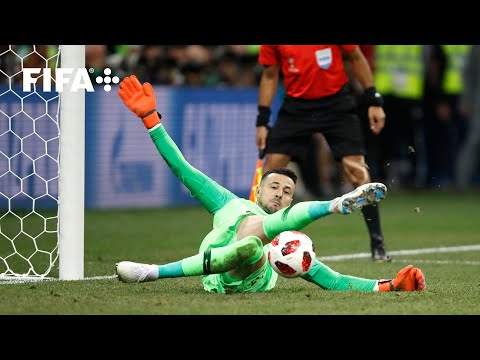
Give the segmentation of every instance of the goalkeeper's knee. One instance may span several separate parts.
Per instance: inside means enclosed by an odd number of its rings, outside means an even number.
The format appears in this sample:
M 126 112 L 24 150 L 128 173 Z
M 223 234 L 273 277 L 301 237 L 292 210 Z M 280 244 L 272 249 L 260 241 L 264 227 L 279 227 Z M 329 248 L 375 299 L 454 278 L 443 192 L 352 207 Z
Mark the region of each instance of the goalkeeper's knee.
M 258 237 L 254 236 L 247 236 L 237 242 L 237 254 L 239 263 L 243 265 L 248 265 L 253 264 L 257 262 L 262 258 L 263 254 L 263 243 Z

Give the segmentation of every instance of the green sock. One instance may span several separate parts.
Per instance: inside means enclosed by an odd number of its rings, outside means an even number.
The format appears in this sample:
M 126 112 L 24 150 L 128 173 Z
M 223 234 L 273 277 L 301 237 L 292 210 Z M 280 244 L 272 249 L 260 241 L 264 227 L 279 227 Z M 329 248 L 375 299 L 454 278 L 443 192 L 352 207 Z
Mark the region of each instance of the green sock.
M 349 290 L 368 291 L 372 291 L 377 283 L 377 280 L 368 279 L 350 276 L 341 274 L 333 270 L 315 258 L 313 268 L 306 274 L 302 276 L 302 278 L 319 286 L 325 290 L 347 291 Z
M 238 241 L 225 247 L 214 248 L 210 248 L 200 253 L 177 262 L 159 266 L 159 278 L 206 275 L 209 274 L 226 272 L 242 265 L 252 264 L 260 260 L 263 255 L 263 246 L 262 242 L 258 237 L 252 236 L 248 236 Z
M 298 203 L 292 206 L 278 211 L 265 217 L 263 221 L 263 228 L 266 235 L 269 239 L 272 239 L 281 232 L 288 230 L 300 230 L 314 221 L 330 214 L 331 214 L 329 208 L 331 201 L 308 201 Z

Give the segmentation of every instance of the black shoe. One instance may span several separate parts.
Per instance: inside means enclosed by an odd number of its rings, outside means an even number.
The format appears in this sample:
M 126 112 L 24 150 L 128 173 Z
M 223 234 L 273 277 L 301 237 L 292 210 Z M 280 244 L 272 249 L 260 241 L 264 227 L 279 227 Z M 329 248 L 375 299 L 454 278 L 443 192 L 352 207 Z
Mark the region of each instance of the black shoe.
M 378 246 L 372 249 L 372 260 L 375 262 L 381 263 L 386 262 L 391 262 L 392 259 L 390 255 L 387 254 L 383 246 Z

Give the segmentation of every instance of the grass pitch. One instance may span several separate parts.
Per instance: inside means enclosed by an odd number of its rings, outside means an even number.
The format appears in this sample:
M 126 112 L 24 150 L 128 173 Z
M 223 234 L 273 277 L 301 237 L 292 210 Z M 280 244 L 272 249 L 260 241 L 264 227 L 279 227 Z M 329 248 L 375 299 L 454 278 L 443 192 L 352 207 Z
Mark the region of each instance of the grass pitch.
M 301 279 L 280 278 L 275 289 L 268 293 L 211 294 L 204 292 L 199 277 L 168 279 L 139 284 L 123 284 L 114 277 L 115 263 L 122 260 L 156 263 L 172 262 L 195 254 L 204 235 L 212 228 L 212 217 L 202 207 L 185 207 L 162 209 L 107 211 L 88 211 L 85 215 L 85 281 L 49 281 L 0 284 L 0 314 L 21 315 L 251 315 L 480 315 L 480 193 L 459 194 L 438 192 L 392 192 L 380 203 L 382 224 L 387 248 L 395 257 L 392 263 L 377 264 L 370 261 L 368 233 L 360 211 L 347 216 L 332 215 L 318 221 L 303 229 L 314 241 L 318 258 L 340 273 L 369 278 L 393 278 L 400 269 L 409 264 L 420 267 L 426 276 L 427 288 L 424 292 L 375 293 L 326 291 Z

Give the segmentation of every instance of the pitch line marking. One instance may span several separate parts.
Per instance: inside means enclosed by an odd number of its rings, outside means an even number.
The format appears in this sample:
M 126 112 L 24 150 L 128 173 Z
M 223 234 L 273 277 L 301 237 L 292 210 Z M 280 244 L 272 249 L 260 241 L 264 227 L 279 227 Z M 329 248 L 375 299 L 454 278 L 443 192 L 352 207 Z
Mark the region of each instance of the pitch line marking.
M 414 255 L 430 253 L 443 253 L 469 251 L 480 251 L 480 244 L 478 245 L 457 246 L 449 247 L 443 247 L 407 250 L 388 251 L 392 255 Z M 118 275 L 114 274 L 114 275 L 86 277 L 84 279 L 72 280 L 62 280 L 55 278 L 42 278 L 40 277 L 36 278 L 32 277 L 28 278 L 2 277 L 0 275 L 0 284 L 13 284 L 40 281 L 78 281 L 93 280 L 116 279 Z M 355 254 L 349 254 L 317 257 L 318 260 L 323 261 L 339 261 L 349 259 L 368 258 L 372 257 L 370 253 L 359 253 Z M 415 262 L 419 262 L 443 264 L 448 264 L 457 263 L 473 265 L 480 265 L 480 261 L 452 261 L 448 260 L 444 261 L 438 260 L 415 260 Z M 394 260 L 397 262 L 413 262 L 409 260 L 401 259 L 403 260 Z
M 480 265 L 480 261 L 460 260 L 424 260 L 420 259 L 420 260 L 416 259 L 414 260 L 403 259 L 399 260 L 395 260 L 395 262 L 408 263 L 408 264 L 415 263 L 437 264 L 448 265 L 456 264 L 459 265 L 472 265 L 476 266 Z
M 12 284 L 32 282 L 58 281 L 76 281 L 95 280 L 114 279 L 118 277 L 115 273 L 114 275 L 102 276 L 86 277 L 82 279 L 70 280 L 61 280 L 57 278 L 45 277 L 26 277 L 26 278 L 10 276 L 8 277 L 0 277 L 0 284 Z
M 389 251 L 389 254 L 394 255 L 414 255 L 432 253 L 446 253 L 450 252 L 473 251 L 480 251 L 480 245 L 467 245 L 465 246 L 441 247 L 420 249 Z M 317 257 L 318 260 L 323 261 L 339 261 L 349 259 L 368 258 L 372 257 L 370 253 L 359 253 L 355 254 L 349 254 L 330 256 L 323 256 Z

